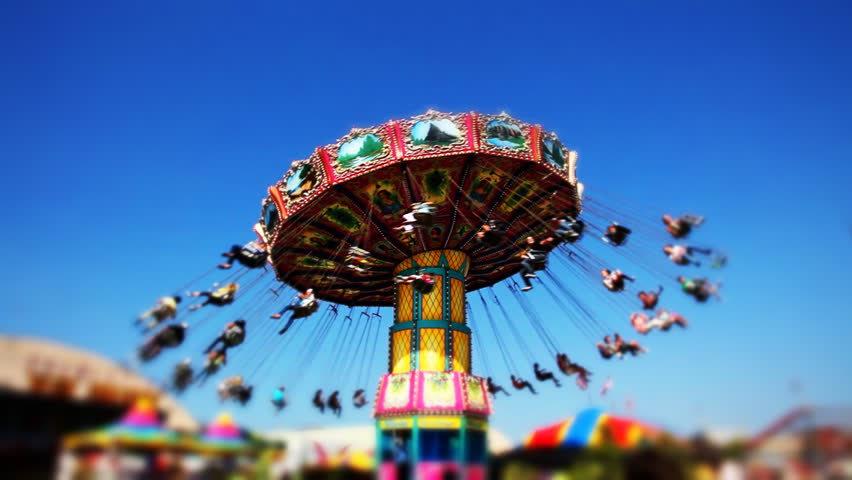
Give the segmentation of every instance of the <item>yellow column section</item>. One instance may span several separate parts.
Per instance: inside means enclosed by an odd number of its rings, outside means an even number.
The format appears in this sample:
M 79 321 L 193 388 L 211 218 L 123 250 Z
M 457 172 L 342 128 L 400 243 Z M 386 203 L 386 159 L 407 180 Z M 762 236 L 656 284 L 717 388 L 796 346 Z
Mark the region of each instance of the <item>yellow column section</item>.
M 390 369 L 392 373 L 406 372 L 414 368 L 427 371 L 438 371 L 449 370 L 470 372 L 470 335 L 466 332 L 454 330 L 450 323 L 465 324 L 465 277 L 471 260 L 464 252 L 451 250 L 434 250 L 417 254 L 403 261 L 394 269 L 394 275 L 415 273 L 418 269 L 424 269 L 435 276 L 435 286 L 432 292 L 424 295 L 415 292 L 410 284 L 398 284 L 396 292 L 395 324 L 414 322 L 391 333 L 391 348 Z

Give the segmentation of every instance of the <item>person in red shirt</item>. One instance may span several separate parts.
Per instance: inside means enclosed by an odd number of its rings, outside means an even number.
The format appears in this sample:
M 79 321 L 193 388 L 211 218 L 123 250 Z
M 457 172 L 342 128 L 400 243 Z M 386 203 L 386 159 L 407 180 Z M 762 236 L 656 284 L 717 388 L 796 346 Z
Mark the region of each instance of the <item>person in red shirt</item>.
M 691 232 L 692 228 L 701 225 L 705 221 L 703 217 L 692 215 L 684 215 L 678 218 L 674 218 L 667 214 L 662 216 L 662 221 L 666 227 L 667 230 L 675 239 L 684 238 Z
M 527 381 L 511 375 L 511 379 L 514 389 L 521 390 L 525 388 L 529 389 L 533 394 L 537 394 L 537 393 L 530 383 Z
M 642 291 L 637 294 L 643 305 L 643 309 L 649 310 L 653 310 L 656 306 L 658 302 L 660 296 L 664 288 L 660 285 L 658 291 L 654 292 L 648 292 Z

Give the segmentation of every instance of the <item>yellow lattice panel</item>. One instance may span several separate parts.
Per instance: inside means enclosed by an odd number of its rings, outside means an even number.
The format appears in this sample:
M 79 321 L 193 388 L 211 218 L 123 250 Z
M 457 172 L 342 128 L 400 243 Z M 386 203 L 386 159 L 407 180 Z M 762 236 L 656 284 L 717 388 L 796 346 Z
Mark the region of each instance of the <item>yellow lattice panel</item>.
M 453 331 L 453 370 L 470 373 L 470 339 L 469 334 L 459 331 Z
M 420 336 L 419 361 L 419 369 L 430 371 L 443 371 L 445 368 L 445 330 L 437 328 L 424 328 L 419 330 Z
M 470 269 L 471 262 L 469 256 L 464 263 L 461 272 L 466 277 Z
M 454 250 L 445 250 L 444 253 L 447 259 L 450 269 L 458 271 L 464 262 L 465 258 L 467 257 L 463 252 Z
M 414 261 L 421 267 L 434 267 L 439 265 L 441 254 L 441 250 L 436 250 L 432 251 L 429 251 L 418 254 L 413 257 Z
M 421 296 L 421 320 L 443 320 L 443 277 L 439 275 L 435 275 L 435 286 L 431 293 Z
M 397 373 L 411 371 L 411 330 L 400 330 L 392 334 L 392 341 L 391 350 L 392 354 L 391 363 L 392 366 L 391 373 Z
M 397 292 L 398 298 L 396 312 L 396 321 L 399 322 L 413 321 L 413 288 L 411 284 L 399 284 Z
M 395 276 L 398 272 L 412 268 L 412 260 L 413 259 L 409 258 L 397 265 L 397 266 L 394 270 L 394 271 Z
M 465 313 L 464 302 L 465 298 L 464 291 L 464 284 L 460 279 L 450 278 L 451 286 L 451 321 L 458 323 L 465 323 Z

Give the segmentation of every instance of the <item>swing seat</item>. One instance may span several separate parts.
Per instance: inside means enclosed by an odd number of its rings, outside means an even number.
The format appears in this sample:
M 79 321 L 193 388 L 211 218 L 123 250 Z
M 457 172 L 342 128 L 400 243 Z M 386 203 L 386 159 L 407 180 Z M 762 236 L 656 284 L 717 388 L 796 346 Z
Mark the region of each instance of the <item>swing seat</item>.
M 534 261 L 530 263 L 531 267 L 532 267 L 533 271 L 541 271 L 546 269 L 547 265 L 547 260 L 542 260 L 544 261 Z
M 139 357 L 141 361 L 146 362 L 151 360 L 157 356 L 161 350 L 154 345 L 149 345 L 145 344 L 139 351 Z
M 685 214 L 680 217 L 679 220 L 682 223 L 687 224 L 691 226 L 699 226 L 704 222 L 704 217 L 690 214 Z
M 420 226 L 429 227 L 433 225 L 434 221 L 434 211 L 430 210 L 424 211 L 419 211 L 412 213 L 416 224 Z
M 232 333 L 234 334 L 227 335 L 224 339 L 225 344 L 229 347 L 234 347 L 242 344 L 245 338 L 245 333 Z
M 241 255 L 237 259 L 241 264 L 249 268 L 259 268 L 265 265 L 267 256 L 266 252 L 258 253 L 250 253 L 243 250 Z
M 295 308 L 293 316 L 294 319 L 307 317 L 314 313 L 318 310 L 319 302 L 315 301 L 305 305 L 301 305 Z
M 209 297 L 209 303 L 218 306 L 223 306 L 228 305 L 234 301 L 234 294 L 226 294 L 224 295 L 213 295 Z

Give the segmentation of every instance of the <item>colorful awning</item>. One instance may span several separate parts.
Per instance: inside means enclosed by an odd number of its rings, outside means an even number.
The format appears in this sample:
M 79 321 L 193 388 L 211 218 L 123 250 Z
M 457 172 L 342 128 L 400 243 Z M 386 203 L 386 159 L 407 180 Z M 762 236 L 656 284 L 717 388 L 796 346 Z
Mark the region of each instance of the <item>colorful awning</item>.
M 127 448 L 158 449 L 177 445 L 178 441 L 177 434 L 165 428 L 159 419 L 154 403 L 150 399 L 144 398 L 136 401 L 120 421 L 112 425 L 95 430 L 76 433 L 66 436 L 62 443 L 67 448 L 106 448 L 112 446 Z
M 576 417 L 535 430 L 526 438 L 525 448 L 579 448 L 599 446 L 605 444 L 612 444 L 620 448 L 626 449 L 635 447 L 643 441 L 649 440 L 656 436 L 658 430 L 636 420 L 618 417 L 604 413 L 598 409 L 590 409 L 580 412 Z
M 214 421 L 207 425 L 203 432 L 191 442 L 191 448 L 199 451 L 203 453 L 238 453 L 249 448 L 251 444 L 248 437 L 242 429 L 236 424 L 231 416 L 226 413 L 221 413 Z

